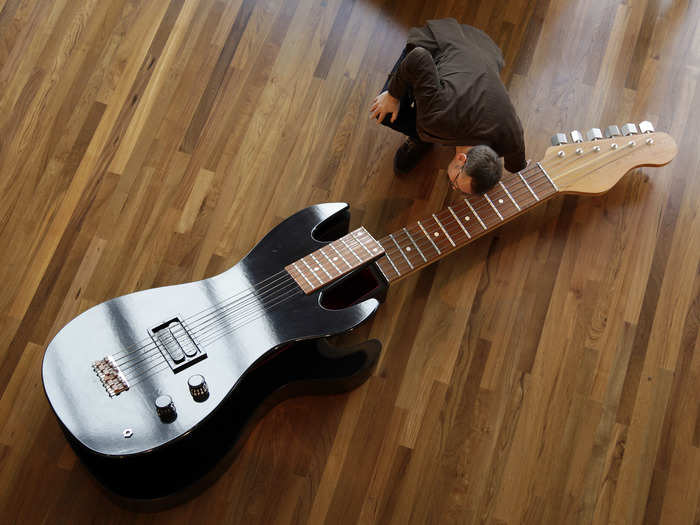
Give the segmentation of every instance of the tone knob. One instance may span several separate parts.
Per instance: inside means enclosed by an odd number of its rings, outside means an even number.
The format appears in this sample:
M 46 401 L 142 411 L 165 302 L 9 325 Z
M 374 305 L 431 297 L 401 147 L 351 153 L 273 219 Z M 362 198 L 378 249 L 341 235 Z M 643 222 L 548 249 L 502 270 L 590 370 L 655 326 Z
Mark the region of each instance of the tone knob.
M 204 377 L 199 374 L 191 376 L 188 380 L 188 384 L 190 392 L 192 396 L 195 401 L 200 402 L 206 400 L 209 396 L 209 392 L 207 384 Z
M 586 136 L 587 136 L 587 140 L 590 141 L 598 140 L 603 138 L 601 131 L 599 128 L 592 128 L 587 131 Z
M 623 136 L 627 136 L 631 135 L 636 134 L 638 133 L 636 125 L 633 123 L 627 123 L 622 126 L 621 130 Z
M 176 419 L 177 415 L 176 409 L 171 397 L 168 395 L 162 395 L 157 397 L 155 401 L 155 405 L 157 413 L 161 420 L 166 423 L 174 421 Z
M 551 138 L 551 144 L 554 146 L 558 146 L 562 144 L 567 144 L 568 142 L 567 137 L 565 133 L 555 133 Z
M 577 130 L 573 130 L 570 132 L 571 138 L 573 143 L 579 143 L 583 142 L 583 136 L 581 132 Z
M 621 135 L 620 131 L 617 125 L 611 125 L 606 128 L 605 133 L 605 137 L 608 138 L 612 138 Z

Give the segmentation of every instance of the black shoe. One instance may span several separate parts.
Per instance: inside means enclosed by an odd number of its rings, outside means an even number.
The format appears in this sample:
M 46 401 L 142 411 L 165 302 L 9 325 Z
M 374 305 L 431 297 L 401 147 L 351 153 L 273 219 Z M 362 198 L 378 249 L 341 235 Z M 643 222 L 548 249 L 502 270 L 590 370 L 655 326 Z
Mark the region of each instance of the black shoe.
M 397 150 L 394 157 L 394 170 L 396 174 L 401 175 L 407 174 L 414 169 L 421 159 L 432 148 L 432 143 L 424 142 L 409 137 Z

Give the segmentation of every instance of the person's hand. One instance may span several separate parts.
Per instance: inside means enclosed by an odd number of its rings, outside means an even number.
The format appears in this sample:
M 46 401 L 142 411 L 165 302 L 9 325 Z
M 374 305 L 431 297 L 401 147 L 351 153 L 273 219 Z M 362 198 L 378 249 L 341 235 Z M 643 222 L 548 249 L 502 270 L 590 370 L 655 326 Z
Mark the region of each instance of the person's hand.
M 370 108 L 371 118 L 375 118 L 380 123 L 382 122 L 387 114 L 391 114 L 390 122 L 394 122 L 398 116 L 399 106 L 399 100 L 393 97 L 388 91 L 384 91 L 375 98 Z

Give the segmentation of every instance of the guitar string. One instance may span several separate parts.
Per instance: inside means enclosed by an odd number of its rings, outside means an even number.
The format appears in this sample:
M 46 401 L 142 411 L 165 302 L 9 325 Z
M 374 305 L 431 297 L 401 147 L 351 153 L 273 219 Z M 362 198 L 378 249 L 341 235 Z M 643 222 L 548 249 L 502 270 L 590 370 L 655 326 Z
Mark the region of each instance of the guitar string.
M 216 309 L 212 314 L 204 315 L 200 312 L 189 318 L 184 318 L 182 322 L 186 324 L 192 324 L 192 318 L 201 320 L 190 329 L 190 333 L 195 335 L 199 333 L 199 327 L 208 325 L 214 320 L 226 319 L 231 316 L 225 312 L 231 311 L 241 317 L 265 307 L 265 301 L 274 300 L 274 294 L 280 286 L 292 284 L 296 287 L 296 281 L 284 270 L 274 275 L 283 274 L 262 289 L 253 288 L 251 292 L 245 294 L 226 304 L 227 299 L 204 310 Z M 149 343 L 119 357 L 116 361 L 121 367 L 143 356 L 143 350 L 157 349 L 158 345 L 150 338 L 144 338 Z M 172 329 L 173 333 L 187 334 L 185 329 Z M 347 243 L 350 248 L 360 245 Z M 253 308 L 244 308 L 252 304 Z
M 166 369 L 170 369 L 170 366 L 167 361 L 164 362 L 160 361 L 141 371 L 129 379 L 129 386 L 132 387 Z M 281 300 L 276 304 L 273 307 L 277 306 L 303 293 L 299 290 L 298 290 L 287 297 Z M 232 327 L 230 331 L 234 331 L 239 329 L 246 324 L 257 319 L 257 318 L 249 320 L 245 323 Z M 259 314 L 258 318 L 264 316 L 264 312 Z
M 233 326 L 229 325 L 228 327 L 223 329 L 219 328 L 218 327 L 218 332 L 214 332 L 214 337 L 212 338 L 205 339 L 207 344 L 221 337 L 227 333 L 235 330 L 239 328 L 240 328 L 241 325 L 237 326 Z M 167 363 L 168 362 L 162 363 L 163 362 L 159 363 L 165 368 L 162 369 L 168 368 Z M 148 371 L 148 368 L 147 370 L 142 372 L 139 376 L 142 375 Z M 587 173 L 583 173 L 579 178 L 584 176 L 588 174 Z M 292 294 L 290 297 L 300 294 L 299 293 L 298 291 L 296 294 Z M 568 172 L 567 174 L 558 176 L 558 178 L 568 175 Z M 547 183 L 551 184 L 551 182 L 547 177 Z M 545 184 L 544 179 L 543 180 L 541 176 L 540 178 L 542 179 L 542 184 Z M 537 184 L 541 181 L 531 181 L 536 183 Z M 512 197 L 513 196 L 515 192 L 510 192 Z M 505 191 L 504 192 L 504 196 L 506 196 Z M 158 366 L 157 363 L 154 367 Z M 524 191 L 527 188 L 523 188 Z M 529 185 L 532 187 L 532 184 Z M 154 373 L 158 373 L 157 371 Z M 544 175 L 544 173 L 541 174 Z M 491 206 L 491 204 L 488 205 Z M 516 180 L 518 179 L 513 179 Z
M 259 291 L 254 289 L 252 294 L 248 294 L 248 296 L 253 298 L 254 299 L 256 298 L 255 297 L 260 295 Z M 520 173 L 523 173 L 527 171 L 536 171 L 540 169 L 536 165 L 529 169 L 524 170 Z M 217 310 L 215 318 L 219 318 L 221 317 L 220 313 L 222 312 L 218 311 Z M 427 248 L 428 244 L 426 241 L 422 241 L 423 245 L 424 243 L 423 249 Z M 389 256 L 391 256 L 391 251 L 393 251 L 395 255 L 398 250 L 392 250 L 390 248 L 389 252 Z M 240 317 L 242 317 L 249 312 L 242 312 L 238 311 L 235 313 L 244 314 Z M 151 342 L 152 345 L 154 350 L 157 349 L 157 345 L 155 343 Z M 208 308 L 208 309 L 217 308 L 220 310 L 220 305 L 216 305 L 213 307 Z M 524 186 L 522 190 L 524 192 L 530 192 Z M 515 193 L 516 194 L 521 192 L 510 192 L 512 197 Z M 362 244 L 360 243 L 355 243 L 355 247 L 356 247 Z M 480 209 L 484 208 L 482 205 L 475 209 Z M 530 181 L 536 184 L 540 181 Z M 202 318 L 201 312 L 200 314 L 194 314 L 201 316 L 198 318 Z M 145 347 L 141 347 L 143 348 L 137 349 L 143 351 Z M 124 359 L 124 357 L 120 357 L 119 359 L 120 361 Z M 265 282 L 263 281 L 268 280 L 271 278 L 268 278 L 260 282 Z M 264 303 L 260 305 L 260 306 L 264 308 Z M 459 230 L 454 229 L 453 233 Z M 247 297 L 243 297 L 239 299 L 244 299 Z M 274 280 L 271 284 L 275 284 Z M 238 305 L 234 305 L 231 307 L 236 306 L 240 306 Z M 490 206 L 487 202 L 486 205 Z M 120 365 L 125 363 L 121 362 Z M 143 354 L 139 354 L 140 357 Z M 504 191 L 504 196 L 506 196 L 505 193 Z M 544 178 L 542 182 L 544 183 Z M 532 188 L 532 184 L 530 184 L 531 186 Z M 353 238 L 354 240 L 354 237 L 350 237 Z M 211 322 L 210 320 L 209 325 Z M 549 181 L 546 182 L 549 183 Z M 148 338 L 145 339 L 148 340 Z
M 530 190 L 525 187 L 524 183 L 523 186 L 520 190 L 515 190 L 511 191 L 509 190 L 510 195 L 507 194 L 505 190 L 501 190 L 501 188 L 497 188 L 497 191 L 503 191 L 503 197 L 508 196 L 513 198 L 512 200 L 517 202 L 515 198 L 515 196 L 520 196 L 527 193 Z M 491 210 L 490 206 L 492 206 L 489 202 L 485 202 L 481 204 L 477 203 L 475 207 L 473 204 L 473 206 L 475 210 L 481 210 L 483 214 L 483 210 L 489 210 L 489 214 Z M 526 168 L 520 172 L 519 171 L 519 175 L 527 174 L 528 172 L 535 171 L 540 170 L 538 171 L 543 171 L 539 165 L 538 164 L 534 164 L 534 165 Z M 400 249 L 394 250 L 390 247 L 387 251 L 386 247 L 385 250 L 386 251 L 388 256 L 391 257 L 392 253 L 394 255 L 400 251 L 402 251 Z M 452 227 L 452 233 L 459 232 L 459 229 Z M 254 286 L 253 289 L 253 295 L 255 295 L 257 291 Z M 536 185 L 541 181 L 530 181 Z M 426 241 L 422 241 L 420 242 L 424 243 L 424 248 L 428 246 L 430 246 L 424 242 Z M 215 305 L 213 306 L 208 309 L 214 308 L 218 308 L 216 307 L 220 305 Z M 542 183 L 545 184 L 545 180 L 540 177 Z M 439 212 L 436 216 L 437 218 L 440 213 L 445 213 L 443 212 Z M 418 234 L 418 238 L 420 239 L 423 237 L 419 235 Z M 560 175 L 559 177 L 565 176 L 568 174 L 563 174 L 565 175 Z M 517 181 L 517 179 L 513 177 L 512 180 Z M 580 160 L 575 158 L 574 158 L 573 161 Z M 534 184 L 530 184 L 531 189 L 533 185 Z M 600 156 L 595 157 L 600 159 Z M 548 179 L 547 182 L 551 183 Z M 271 278 L 272 277 L 265 279 L 267 280 Z M 449 219 L 449 216 L 445 217 Z M 495 195 L 493 198 L 496 199 Z M 489 226 L 490 230 L 491 226 Z M 209 309 L 203 310 L 205 311 Z M 147 338 L 144 340 L 148 340 Z M 534 204 L 534 201 L 533 203 L 530 204 Z M 484 215 L 486 216 L 485 212 Z M 354 237 L 350 237 L 353 238 L 354 240 Z M 264 282 L 265 280 L 261 281 Z M 614 150 L 613 153 L 615 153 Z M 456 204 L 455 207 L 457 207 Z M 322 266 L 322 264 L 319 265 Z M 430 219 L 425 219 L 428 220 Z M 282 272 L 277 272 L 280 273 Z
M 568 176 L 570 172 L 566 172 L 561 175 L 557 177 L 560 178 L 564 176 Z M 588 171 L 587 173 L 583 173 L 579 176 L 582 177 L 588 175 Z M 542 183 L 545 184 L 544 179 L 542 179 Z M 598 156 L 596 157 L 599 159 L 602 157 Z M 586 166 L 585 164 L 584 167 Z M 395 250 L 398 251 L 400 250 Z M 548 180 L 547 182 L 549 182 Z M 619 158 L 619 155 L 618 156 Z M 577 168 L 578 170 L 578 167 Z
M 268 283 L 263 288 L 258 288 L 261 284 L 274 278 L 285 278 L 290 275 L 284 269 L 268 277 L 259 282 L 254 284 L 249 288 L 237 292 L 232 296 L 223 300 L 196 313 L 187 318 L 184 318 L 183 321 L 190 322 L 201 319 L 205 312 L 219 307 L 229 301 L 245 299 L 249 297 L 253 294 L 262 292 L 267 288 L 274 285 L 276 281 Z M 123 350 L 112 355 L 112 357 L 119 356 L 129 352 L 134 346 L 150 340 L 149 337 L 146 337 L 134 343 Z M 348 241 L 349 248 L 357 248 L 361 243 Z M 345 255 L 350 256 L 350 252 L 345 251 L 345 248 L 341 247 L 339 251 Z
M 238 318 L 233 318 L 225 319 L 226 323 L 219 323 L 218 327 L 216 324 L 210 330 L 200 330 L 196 331 L 205 334 L 212 331 L 214 335 L 218 337 L 217 333 L 220 334 L 237 329 L 237 327 L 231 327 L 229 324 L 245 317 L 256 313 L 255 308 L 246 312 L 236 311 L 233 313 L 238 314 Z M 151 358 L 147 355 L 139 354 L 138 362 L 123 367 L 124 374 L 129 369 L 143 366 L 143 364 Z M 154 357 L 160 356 L 165 363 L 163 364 L 167 364 L 167 362 L 160 352 L 154 352 L 158 349 L 157 345 L 153 344 Z M 257 309 L 258 311 L 264 311 L 266 306 L 265 303 L 261 303 Z M 222 316 L 221 312 L 217 312 L 217 319 L 226 318 L 226 316 Z M 207 324 L 211 324 L 215 321 L 211 321 Z M 200 342 L 202 336 L 200 334 Z M 272 298 L 274 301 L 275 297 Z M 424 248 L 428 245 L 426 244 Z
M 120 356 L 121 355 L 130 353 L 131 348 L 138 344 L 139 344 L 150 339 L 149 337 L 144 337 L 144 338 L 131 344 L 123 350 L 119 352 L 112 354 L 112 357 Z M 254 286 L 261 285 L 267 281 L 281 274 L 286 272 L 282 270 L 272 275 L 255 284 Z M 241 294 L 245 294 L 249 293 L 249 289 L 245 289 L 235 293 L 233 296 L 232 296 L 223 300 L 222 302 L 225 302 L 236 297 Z M 217 303 L 202 310 L 192 315 L 191 317 L 197 316 L 209 310 L 216 308 L 219 304 Z M 187 319 L 189 322 L 190 318 Z
M 222 320 L 226 323 L 234 322 L 265 309 L 268 303 L 276 299 L 275 293 L 279 294 L 280 282 L 287 286 L 282 291 L 286 293 L 290 284 L 294 289 L 298 289 L 296 283 L 290 275 L 285 273 L 284 277 L 272 282 L 278 286 L 267 285 L 268 290 L 264 293 L 259 290 L 255 290 L 246 297 L 239 298 L 237 302 L 233 302 L 223 310 L 219 304 L 217 311 L 206 320 L 196 325 L 197 327 L 209 325 Z M 138 349 L 141 352 L 135 352 L 119 358 L 119 367 L 124 371 L 133 367 L 148 359 L 150 351 L 158 351 L 158 346 L 152 339 L 149 344 Z M 190 335 L 197 335 L 211 330 L 190 330 Z M 172 330 L 173 333 L 179 331 L 186 336 L 188 327 L 185 325 L 183 330 Z M 362 246 L 362 243 L 357 244 L 346 243 L 350 247 Z M 253 308 L 241 309 L 241 306 L 246 306 L 254 303 Z M 227 310 L 231 309 L 232 313 L 226 314 Z
M 244 321 L 230 327 L 233 330 L 237 330 L 257 319 L 265 315 L 265 313 L 269 311 L 302 293 L 300 289 L 290 290 L 286 295 L 277 298 L 277 299 L 274 303 L 270 303 L 267 310 L 258 312 L 258 317 L 250 317 Z M 162 364 L 166 365 L 169 369 L 170 366 L 168 362 L 164 360 L 157 362 L 149 368 L 133 371 L 131 372 L 130 381 L 141 376 L 150 369 L 157 365 Z M 147 365 L 151 363 L 143 363 Z M 155 358 L 156 354 L 152 357 Z M 157 355 L 161 355 L 159 352 Z
M 243 315 L 240 315 L 239 319 L 240 318 L 245 317 L 245 314 L 249 312 L 243 312 Z M 221 316 L 221 312 L 217 312 L 217 318 L 220 318 Z M 539 166 L 535 165 L 531 171 L 534 171 L 534 168 L 539 168 Z M 510 192 L 512 197 L 515 193 L 520 193 L 518 192 Z M 264 304 L 263 302 L 260 306 L 264 309 Z M 527 189 L 523 187 L 522 191 L 524 192 Z M 388 255 L 390 256 L 393 250 L 389 250 L 390 253 Z M 227 322 L 231 322 L 233 320 L 229 319 L 228 318 Z M 455 229 L 454 228 L 453 233 L 459 230 Z M 241 314 L 240 310 L 235 313 Z M 505 197 L 506 195 L 505 190 L 503 196 Z M 531 181 L 536 183 L 535 184 L 540 181 Z M 543 184 L 544 183 L 544 179 L 542 179 Z M 397 253 L 395 252 L 400 250 L 398 250 L 394 251 L 394 253 Z M 524 173 L 527 170 L 523 170 Z M 256 295 L 260 295 L 258 294 L 253 294 Z M 516 180 L 518 179 L 514 179 L 512 180 Z M 427 244 L 423 247 L 427 246 Z M 495 195 L 494 198 L 496 198 Z M 491 204 L 488 205 L 491 206 Z M 481 208 L 484 206 L 480 207 Z M 125 367 L 128 368 L 130 367 Z M 515 200 L 514 198 L 513 200 Z M 211 331 L 210 329 L 209 331 Z M 156 346 L 155 348 L 157 348 Z M 532 184 L 531 185 L 532 187 Z M 500 189 L 499 190 L 500 192 Z M 466 212 L 466 209 L 465 210 Z M 436 216 L 437 218 L 437 215 Z M 274 297 L 273 298 L 274 300 Z
M 219 313 L 215 318 L 224 324 L 234 322 L 251 314 L 264 310 L 267 305 L 278 298 L 282 294 L 286 293 L 290 288 L 290 284 L 292 289 L 298 289 L 296 282 L 290 277 L 280 286 L 284 289 L 268 293 L 267 297 L 257 303 L 255 307 L 244 310 L 233 310 L 233 315 L 230 313 Z M 126 361 L 119 364 L 120 368 L 123 372 L 139 364 L 142 360 L 147 359 L 150 352 L 155 352 L 156 355 L 160 355 L 159 346 L 152 342 L 150 348 L 144 347 L 145 352 L 137 353 L 137 358 Z M 196 332 L 190 330 L 188 335 L 195 336 L 199 336 L 205 331 L 199 330 Z M 235 314 L 239 314 L 237 318 Z
M 557 180 L 570 176 L 574 170 L 590 167 L 593 162 L 588 162 L 582 165 L 580 163 L 581 157 L 576 157 L 572 156 L 566 161 L 560 161 L 560 166 L 556 166 L 557 169 L 564 169 L 564 171 L 556 176 Z M 615 157 L 604 164 L 594 167 L 593 170 L 598 169 L 618 159 L 630 154 L 635 150 L 630 150 L 621 155 L 620 152 L 626 150 L 614 149 L 611 148 L 609 151 L 601 154 L 590 152 L 589 154 L 595 155 L 595 161 L 605 160 L 609 156 Z M 528 183 L 533 190 L 546 186 L 551 187 L 551 183 L 544 170 L 536 164 L 533 166 L 540 169 L 541 175 L 537 181 L 528 180 Z M 491 205 L 487 202 L 477 206 L 470 202 L 473 206 L 474 210 L 478 213 L 478 211 L 488 210 L 492 220 L 496 216 L 493 215 Z M 513 199 L 517 202 L 516 197 L 529 194 L 531 200 L 533 198 L 527 189 L 524 187 L 519 191 L 509 190 Z M 475 234 L 478 235 L 489 230 L 504 221 L 500 220 Z M 447 221 L 454 222 L 447 212 L 442 211 L 436 215 L 440 219 L 442 214 Z M 457 227 L 452 226 L 451 229 L 445 228 L 450 234 L 454 232 L 458 233 L 462 228 L 457 225 Z M 389 250 L 389 257 L 403 251 L 395 248 L 393 251 Z M 390 235 L 379 239 L 383 245 L 390 240 Z M 589 175 L 592 170 L 589 170 L 580 174 L 578 178 L 582 178 Z M 418 239 L 422 239 L 425 234 L 421 231 L 416 231 Z M 403 257 L 397 258 L 399 265 L 403 266 Z M 526 209 L 535 204 L 536 201 L 532 201 L 528 204 Z M 545 199 L 557 192 L 556 191 L 544 196 Z M 497 188 L 497 191 L 503 191 L 504 197 L 508 195 L 501 189 Z M 433 249 L 430 244 L 425 244 L 424 245 Z M 518 173 L 523 174 L 528 168 Z M 518 180 L 514 176 L 511 180 Z M 394 232 L 400 235 L 402 232 Z M 462 210 L 466 211 L 461 204 Z M 572 167 L 571 164 L 578 164 Z M 493 202 L 494 197 L 490 196 Z M 512 216 L 508 214 L 508 219 Z M 409 228 L 409 233 L 413 233 Z M 394 245 L 392 241 L 390 245 Z M 486 214 L 483 214 L 487 219 Z

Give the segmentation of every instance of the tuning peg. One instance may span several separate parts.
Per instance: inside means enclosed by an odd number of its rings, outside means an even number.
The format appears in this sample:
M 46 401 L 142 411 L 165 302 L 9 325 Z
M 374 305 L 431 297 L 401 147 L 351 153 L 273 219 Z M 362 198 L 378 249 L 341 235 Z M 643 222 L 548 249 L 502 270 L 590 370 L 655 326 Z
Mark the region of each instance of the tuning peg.
M 562 144 L 568 144 L 568 142 L 567 137 L 565 133 L 555 133 L 551 138 L 551 142 L 553 146 L 558 146 Z
M 639 123 L 639 129 L 641 133 L 651 133 L 655 131 L 653 125 L 648 121 L 643 121 Z
M 577 130 L 572 130 L 570 133 L 572 141 L 572 143 L 579 143 L 583 142 L 583 136 L 581 132 Z
M 615 125 L 611 125 L 606 128 L 605 133 L 605 137 L 608 138 L 612 138 L 618 136 L 620 136 L 620 129 Z
M 621 130 L 623 136 L 627 136 L 637 134 L 638 132 L 636 125 L 633 123 L 627 123 L 622 126 Z
M 590 141 L 598 140 L 603 138 L 601 131 L 599 128 L 592 128 L 587 131 L 586 136 L 587 136 L 587 140 Z

